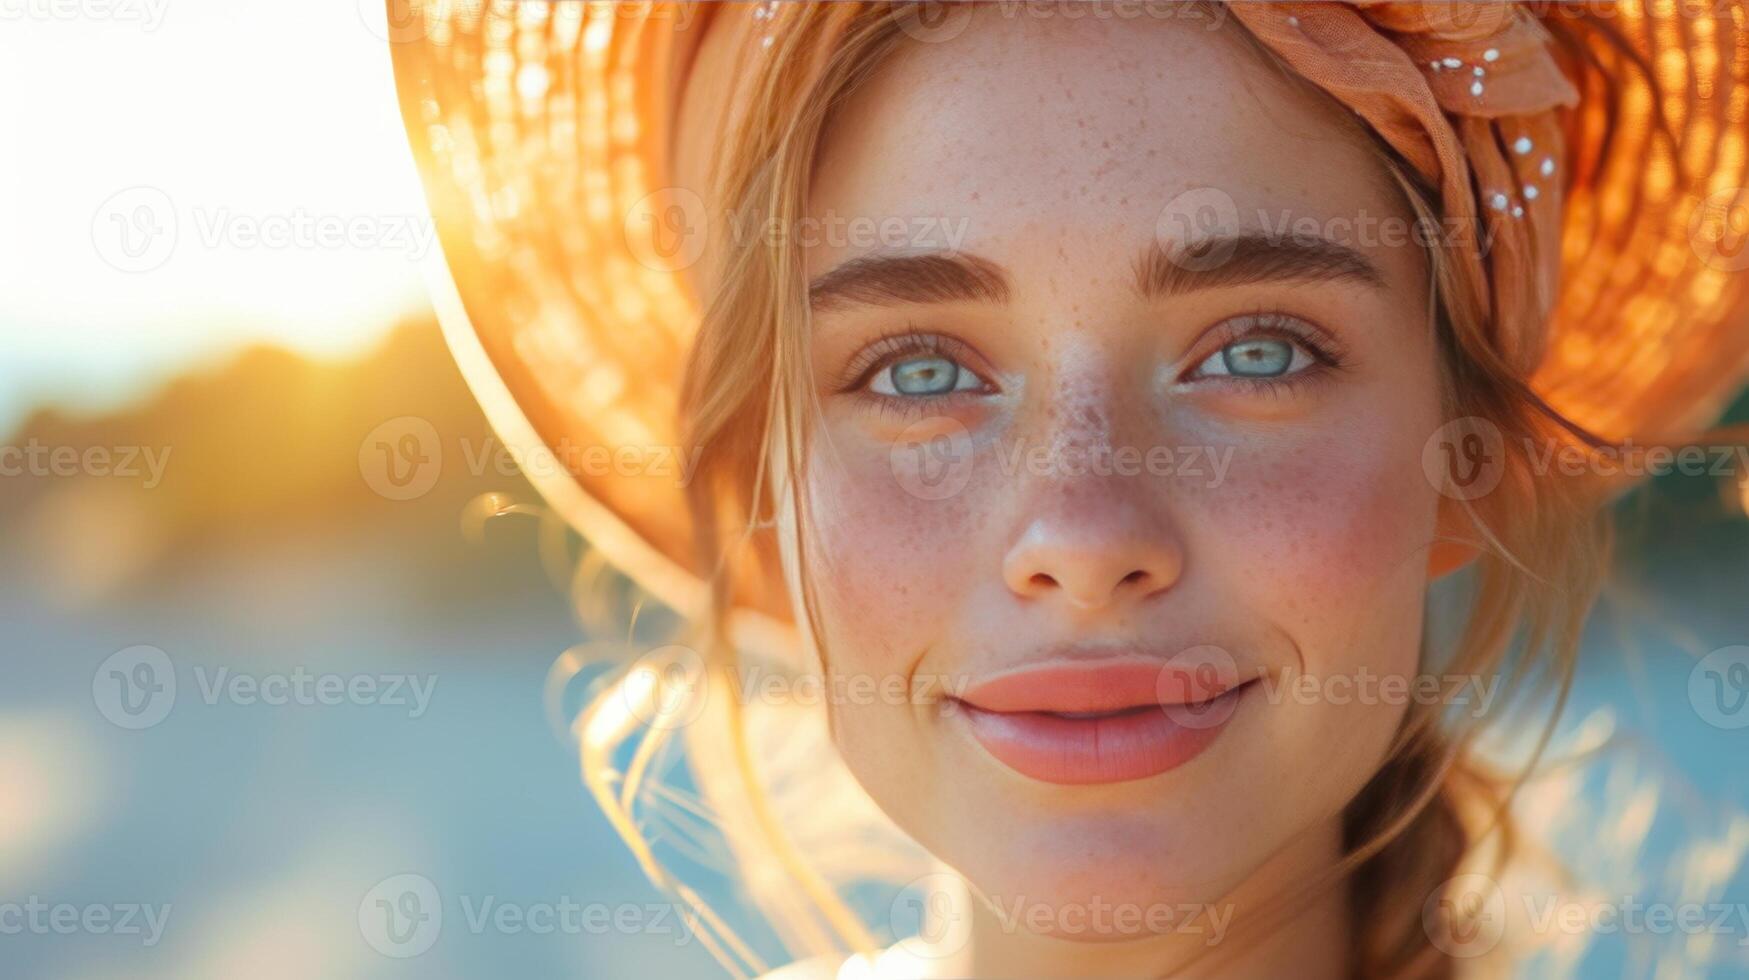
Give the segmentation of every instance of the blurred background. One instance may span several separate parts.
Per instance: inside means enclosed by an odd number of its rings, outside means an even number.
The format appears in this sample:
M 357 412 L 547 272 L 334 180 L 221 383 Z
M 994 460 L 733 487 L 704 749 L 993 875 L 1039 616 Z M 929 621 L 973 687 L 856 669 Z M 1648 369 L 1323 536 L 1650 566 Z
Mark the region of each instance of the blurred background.
M 203 0 L 14 0 L 0 10 L 0 399 L 0 976 L 76 978 L 721 976 L 720 970 L 644 878 L 581 787 L 575 757 L 542 715 L 542 683 L 556 656 L 586 637 L 542 559 L 534 520 L 474 520 L 480 498 L 535 500 L 470 400 L 425 303 L 421 266 L 435 244 L 396 111 L 380 2 L 343 0 L 297 8 Z M 1646 902 L 1749 904 L 1749 706 L 1749 484 L 1737 466 L 1721 477 L 1662 477 L 1624 500 L 1615 583 L 1596 613 L 1564 734 L 1578 745 L 1605 733 L 1624 744 L 1623 763 L 1585 773 L 1579 789 L 1595 810 L 1551 809 L 1541 816 L 1585 827 L 1574 853 Z M 1749 976 L 1749 917 L 1725 933 L 1590 937 L 1580 975 Z M 400 933 L 381 914 L 412 894 L 424 896 Z

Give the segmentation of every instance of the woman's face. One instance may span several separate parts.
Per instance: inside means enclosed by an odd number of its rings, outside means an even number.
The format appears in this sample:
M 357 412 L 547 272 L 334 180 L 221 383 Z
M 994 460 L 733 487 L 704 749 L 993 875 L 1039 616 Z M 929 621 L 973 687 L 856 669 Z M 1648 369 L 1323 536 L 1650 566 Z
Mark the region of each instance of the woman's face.
M 815 586 L 837 743 L 855 775 L 899 825 L 1001 906 L 1216 903 L 1254 871 L 1295 876 L 1337 847 L 1340 810 L 1380 766 L 1408 699 L 1365 684 L 1415 673 L 1438 495 L 1422 472 L 1422 447 L 1441 422 L 1425 253 L 1406 230 L 1412 218 L 1379 160 L 1335 110 L 1282 82 L 1233 31 L 1206 18 L 1040 18 L 1004 5 L 982 8 L 956 36 L 908 45 L 838 111 L 822 145 L 810 199 L 811 367 L 821 403 L 804 472 L 806 569 Z M 914 693 L 891 697 L 895 677 Z

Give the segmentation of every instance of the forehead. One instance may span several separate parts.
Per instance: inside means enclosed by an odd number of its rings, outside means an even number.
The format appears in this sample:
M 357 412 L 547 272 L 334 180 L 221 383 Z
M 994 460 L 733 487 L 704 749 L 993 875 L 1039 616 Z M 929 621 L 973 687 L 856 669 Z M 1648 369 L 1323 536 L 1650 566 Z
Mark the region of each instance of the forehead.
M 1339 105 L 1293 80 L 1255 48 L 1234 19 L 1170 4 L 1176 15 L 1080 17 L 1028 13 L 1036 4 L 980 4 L 962 30 L 947 39 L 906 41 L 901 49 L 837 110 L 822 142 L 810 194 L 809 211 L 843 220 L 934 217 L 964 220 L 961 247 L 996 257 L 1008 245 L 1047 229 L 1059 239 L 1135 246 L 1195 227 L 1175 213 L 1230 200 L 1237 231 L 1292 231 L 1315 226 L 1351 229 L 1355 220 L 1407 217 L 1405 206 L 1359 124 Z M 811 248 L 809 267 L 826 267 L 856 247 Z

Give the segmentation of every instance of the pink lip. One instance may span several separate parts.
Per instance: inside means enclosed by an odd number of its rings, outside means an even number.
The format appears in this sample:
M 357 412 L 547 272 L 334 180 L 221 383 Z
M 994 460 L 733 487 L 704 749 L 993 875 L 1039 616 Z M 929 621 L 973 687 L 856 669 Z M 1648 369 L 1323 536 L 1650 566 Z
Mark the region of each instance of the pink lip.
M 1232 715 L 1248 684 L 1235 677 L 1172 668 L 1158 663 L 1123 661 L 1100 664 L 1050 666 L 1010 673 L 970 687 L 956 701 L 974 738 L 997 760 L 1025 776 L 1054 784 L 1082 785 L 1136 780 L 1166 772 L 1191 760 L 1211 744 Z

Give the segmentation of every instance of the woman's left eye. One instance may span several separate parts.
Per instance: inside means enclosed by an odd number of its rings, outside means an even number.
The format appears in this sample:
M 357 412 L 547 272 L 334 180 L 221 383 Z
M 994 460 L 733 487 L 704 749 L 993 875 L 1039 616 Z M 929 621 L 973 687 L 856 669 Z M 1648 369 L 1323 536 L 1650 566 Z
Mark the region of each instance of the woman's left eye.
M 1316 363 L 1316 358 L 1301 344 L 1289 339 L 1277 337 L 1254 337 L 1233 341 L 1204 360 L 1193 373 L 1201 377 L 1220 376 L 1259 379 L 1275 378 L 1296 373 Z
M 978 376 L 951 358 L 937 354 L 901 359 L 880 370 L 870 379 L 869 390 L 877 394 L 895 397 L 919 397 L 944 395 L 957 391 L 980 389 L 984 384 Z

